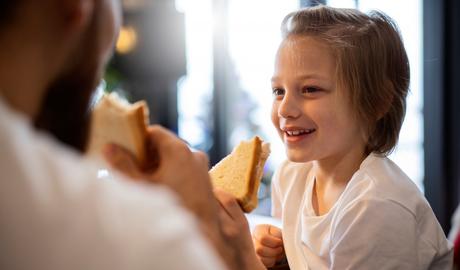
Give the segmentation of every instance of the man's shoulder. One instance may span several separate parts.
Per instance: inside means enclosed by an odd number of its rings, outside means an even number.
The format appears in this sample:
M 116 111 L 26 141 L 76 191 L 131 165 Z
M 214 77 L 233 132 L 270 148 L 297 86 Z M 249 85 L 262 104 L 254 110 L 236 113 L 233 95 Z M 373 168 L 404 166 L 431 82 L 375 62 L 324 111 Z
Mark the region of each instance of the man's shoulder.
M 0 131 L 2 153 L 0 160 L 3 181 L 0 182 L 0 188 L 9 195 L 3 197 L 0 201 L 9 200 L 5 205 L 22 205 L 31 209 L 37 209 L 36 213 L 41 212 L 39 207 L 46 205 L 48 214 L 62 215 L 62 208 L 78 217 L 78 212 L 87 213 L 102 211 L 126 211 L 125 216 L 146 215 L 150 216 L 162 213 L 174 213 L 191 220 L 190 215 L 180 207 L 175 196 L 168 190 L 157 185 L 128 181 L 121 175 L 113 173 L 111 178 L 99 178 L 101 164 L 94 159 L 86 158 L 79 153 L 60 143 L 48 134 L 38 131 L 24 118 L 3 106 L 0 111 L 7 113 L 0 116 L 0 127 L 8 127 Z M 167 220 L 167 215 L 163 214 L 163 220 Z

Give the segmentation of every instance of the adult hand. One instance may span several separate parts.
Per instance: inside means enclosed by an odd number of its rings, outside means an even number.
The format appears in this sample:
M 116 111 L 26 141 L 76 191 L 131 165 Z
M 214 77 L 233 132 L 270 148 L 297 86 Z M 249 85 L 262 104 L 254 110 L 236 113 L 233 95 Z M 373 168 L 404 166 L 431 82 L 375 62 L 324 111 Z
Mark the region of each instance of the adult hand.
M 238 261 L 238 254 L 234 249 L 228 245 L 223 229 L 220 225 L 218 213 L 218 203 L 213 194 L 210 179 L 208 172 L 208 160 L 206 155 L 200 152 L 192 152 L 184 142 L 168 131 L 158 126 L 148 128 L 147 149 L 148 165 L 141 168 L 132 154 L 125 149 L 119 146 L 111 144 L 104 149 L 104 153 L 107 160 L 112 167 L 119 170 L 130 177 L 136 179 L 146 180 L 154 183 L 163 184 L 174 190 L 182 200 L 184 206 L 197 215 L 203 233 L 215 248 L 227 265 L 229 269 L 233 270 L 252 269 L 250 268 L 243 268 Z
M 219 215 L 222 231 L 227 242 L 237 253 L 236 256 L 239 260 L 240 269 L 266 269 L 257 257 L 255 253 L 248 222 L 242 210 L 234 197 L 230 194 L 220 189 L 215 188 L 214 193 L 220 204 Z
M 107 145 L 104 149 L 104 155 L 106 159 L 112 167 L 132 178 L 145 180 L 151 182 L 165 185 L 174 191 L 182 201 L 185 207 L 194 213 L 202 220 L 206 222 L 215 222 L 211 220 L 216 218 L 216 209 L 217 205 L 212 192 L 212 188 L 208 172 L 208 158 L 203 152 L 192 152 L 183 141 L 167 130 L 159 126 L 153 126 L 148 128 L 148 134 L 146 139 L 147 151 L 147 162 L 148 166 L 141 167 L 131 153 L 122 147 L 114 144 Z

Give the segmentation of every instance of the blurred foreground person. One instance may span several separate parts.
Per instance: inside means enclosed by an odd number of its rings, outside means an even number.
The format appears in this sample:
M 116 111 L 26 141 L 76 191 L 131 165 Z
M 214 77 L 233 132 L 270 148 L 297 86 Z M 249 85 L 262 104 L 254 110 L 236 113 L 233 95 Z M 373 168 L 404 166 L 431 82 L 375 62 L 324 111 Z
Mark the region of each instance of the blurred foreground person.
M 159 159 L 159 166 L 149 173 L 139 170 L 123 149 L 113 145 L 107 147 L 105 153 L 110 163 L 126 174 L 114 180 L 97 180 L 97 165 L 81 156 L 86 144 L 89 123 L 89 101 L 103 73 L 119 29 L 121 17 L 119 0 L 20 0 L 12 1 L 0 0 L 0 7 L 0 170 L 0 269 L 226 269 L 246 269 L 238 254 L 251 247 L 250 239 L 238 242 L 233 238 L 226 237 L 219 224 L 219 206 L 213 194 L 209 180 L 207 158 L 203 153 L 192 153 L 182 141 L 161 127 L 150 127 L 148 137 L 149 145 L 153 145 Z M 153 183 L 126 181 L 129 177 L 142 178 Z

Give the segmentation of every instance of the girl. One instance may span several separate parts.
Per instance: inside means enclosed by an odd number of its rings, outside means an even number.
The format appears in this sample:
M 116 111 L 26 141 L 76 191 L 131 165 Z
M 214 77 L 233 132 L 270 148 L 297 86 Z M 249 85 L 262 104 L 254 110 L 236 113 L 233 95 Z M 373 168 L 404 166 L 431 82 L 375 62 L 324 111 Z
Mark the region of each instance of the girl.
M 272 186 L 273 204 L 272 214 L 283 221 L 283 230 L 269 225 L 257 226 L 253 236 L 256 253 L 265 266 L 270 267 L 287 257 L 290 269 L 450 269 L 452 264 L 452 250 L 428 203 L 413 182 L 387 156 L 395 147 L 404 116 L 409 82 L 409 67 L 406 53 L 395 23 L 381 12 L 373 12 L 367 15 L 355 10 L 319 6 L 291 13 L 284 20 L 282 26 L 283 40 L 278 50 L 272 82 L 273 96 L 272 121 L 285 145 L 288 160 L 275 173 Z

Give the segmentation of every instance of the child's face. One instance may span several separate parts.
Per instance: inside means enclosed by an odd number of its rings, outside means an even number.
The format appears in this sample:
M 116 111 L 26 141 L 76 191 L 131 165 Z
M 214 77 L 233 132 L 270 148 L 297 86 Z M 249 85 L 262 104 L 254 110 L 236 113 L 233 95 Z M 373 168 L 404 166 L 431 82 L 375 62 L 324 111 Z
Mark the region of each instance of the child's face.
M 295 162 L 303 162 L 339 158 L 353 150 L 359 149 L 364 151 L 365 142 L 361 125 L 354 116 L 354 111 L 350 104 L 349 93 L 347 89 L 340 88 L 336 82 L 335 69 L 336 65 L 332 50 L 316 39 L 309 37 L 290 37 L 281 44 L 276 58 L 274 75 L 272 79 L 272 84 L 274 100 L 272 110 L 272 121 L 285 145 L 288 158 Z

